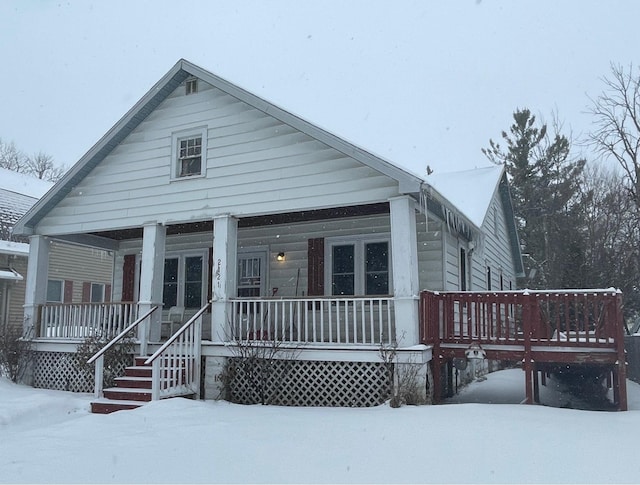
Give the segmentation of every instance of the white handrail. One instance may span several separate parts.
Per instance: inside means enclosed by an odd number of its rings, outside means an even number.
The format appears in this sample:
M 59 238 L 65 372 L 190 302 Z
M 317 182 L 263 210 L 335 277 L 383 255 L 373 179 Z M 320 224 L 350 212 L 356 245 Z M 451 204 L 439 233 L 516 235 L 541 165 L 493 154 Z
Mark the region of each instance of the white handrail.
M 163 397 L 175 396 L 194 393 L 198 399 L 200 392 L 199 386 L 201 371 L 200 361 L 201 355 L 201 338 L 202 316 L 212 303 L 210 301 L 193 316 L 152 355 L 145 361 L 145 365 L 152 364 L 152 400 L 157 400 Z
M 143 321 L 149 317 L 159 306 L 155 306 L 122 331 L 87 361 L 87 365 L 96 362 L 94 374 L 94 393 L 97 398 L 102 397 L 103 387 L 104 361 L 104 354 L 132 330 L 138 326 Z

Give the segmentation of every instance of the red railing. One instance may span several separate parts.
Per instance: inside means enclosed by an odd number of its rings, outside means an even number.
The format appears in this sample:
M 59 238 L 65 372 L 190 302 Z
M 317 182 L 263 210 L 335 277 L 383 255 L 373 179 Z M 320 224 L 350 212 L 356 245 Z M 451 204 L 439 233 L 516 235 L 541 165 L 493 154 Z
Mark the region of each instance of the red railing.
M 432 344 L 437 342 L 462 344 L 467 343 L 503 345 L 523 344 L 526 340 L 537 346 L 586 347 L 593 348 L 613 348 L 622 336 L 621 294 L 614 290 L 570 290 L 536 291 L 525 290 L 502 292 L 421 292 L 421 335 L 423 343 Z

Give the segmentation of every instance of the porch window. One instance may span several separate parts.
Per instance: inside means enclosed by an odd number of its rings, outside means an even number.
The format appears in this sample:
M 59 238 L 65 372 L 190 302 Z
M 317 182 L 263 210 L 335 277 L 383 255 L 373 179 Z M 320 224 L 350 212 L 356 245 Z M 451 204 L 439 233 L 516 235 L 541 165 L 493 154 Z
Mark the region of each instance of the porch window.
M 355 240 L 351 242 L 329 242 L 329 255 L 331 262 L 330 286 L 332 295 L 390 295 L 390 283 L 389 274 L 390 270 L 389 245 L 388 240 L 380 241 Z
M 63 302 L 63 281 L 50 279 L 47 284 L 46 302 L 59 303 Z
M 205 259 L 203 255 L 180 255 L 165 258 L 163 288 L 163 300 L 164 308 L 168 309 L 174 306 L 182 306 L 188 308 L 201 308 L 203 300 L 203 290 L 205 287 L 204 279 L 205 271 L 203 266 Z

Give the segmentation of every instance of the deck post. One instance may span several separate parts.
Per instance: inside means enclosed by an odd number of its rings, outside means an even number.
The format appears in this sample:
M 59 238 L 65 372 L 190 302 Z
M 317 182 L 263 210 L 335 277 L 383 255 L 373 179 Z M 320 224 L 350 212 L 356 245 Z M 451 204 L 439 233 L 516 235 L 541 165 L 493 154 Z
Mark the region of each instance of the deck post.
M 38 306 L 45 303 L 47 286 L 50 241 L 45 236 L 37 235 L 29 237 L 29 253 L 25 294 L 23 333 L 28 336 L 31 327 L 33 327 L 33 331 L 32 335 L 39 336 L 39 329 L 35 327 L 39 324 Z
M 215 217 L 214 221 L 213 244 L 212 289 L 211 339 L 223 341 L 231 339 L 230 330 L 229 299 L 235 296 L 236 288 L 237 254 L 237 231 L 238 223 L 237 219 L 227 214 Z
M 419 297 L 416 216 L 414 199 L 408 196 L 402 196 L 389 199 L 390 207 L 392 276 L 393 286 L 396 333 L 396 339 L 404 339 L 400 346 L 410 346 L 418 344 L 420 340 L 419 321 Z
M 535 296 L 527 293 L 523 297 L 523 322 L 524 344 L 524 348 L 523 369 L 525 373 L 525 404 L 533 404 L 534 398 L 533 367 L 531 341 L 533 320 L 536 308 L 534 308 L 535 301 Z
M 158 304 L 162 306 L 164 264 L 166 229 L 164 225 L 154 223 L 144 224 L 143 233 L 143 241 L 141 261 L 140 288 L 139 293 L 138 314 L 142 315 Z M 139 325 L 138 336 L 140 343 L 140 355 L 146 355 L 147 341 L 160 341 L 160 335 L 162 312 L 157 311 Z
M 616 330 L 615 335 L 617 350 L 617 361 L 614 370 L 614 393 L 619 410 L 627 412 L 628 408 L 626 382 L 626 353 L 624 347 L 624 336 L 622 306 L 622 296 L 620 292 L 617 292 L 615 300 L 615 312 L 614 310 Z

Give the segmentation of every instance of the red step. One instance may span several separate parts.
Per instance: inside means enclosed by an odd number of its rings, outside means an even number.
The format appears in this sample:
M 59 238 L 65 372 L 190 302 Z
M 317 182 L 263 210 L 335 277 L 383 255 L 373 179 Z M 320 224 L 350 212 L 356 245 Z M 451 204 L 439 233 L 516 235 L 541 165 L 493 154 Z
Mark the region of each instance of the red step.
M 96 400 L 91 403 L 92 413 L 105 414 L 111 413 L 117 411 L 134 409 L 143 405 L 151 400 L 152 374 L 152 367 L 143 363 L 149 357 L 135 357 L 134 361 L 134 365 L 126 368 L 124 377 L 115 378 L 115 387 L 104 389 L 103 394 L 104 397 Z

